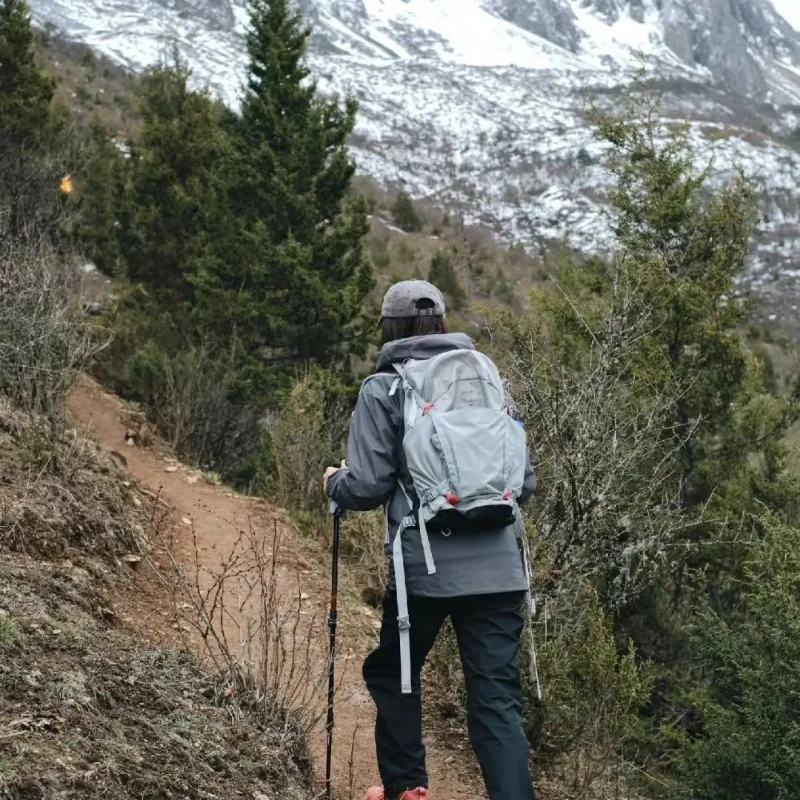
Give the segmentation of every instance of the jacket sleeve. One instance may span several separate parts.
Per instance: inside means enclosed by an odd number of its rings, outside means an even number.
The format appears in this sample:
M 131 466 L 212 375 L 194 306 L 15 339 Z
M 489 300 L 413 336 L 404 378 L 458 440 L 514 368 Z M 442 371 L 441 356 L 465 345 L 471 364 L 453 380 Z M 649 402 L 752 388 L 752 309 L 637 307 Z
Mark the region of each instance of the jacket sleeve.
M 519 500 L 519 505 L 525 504 L 534 493 L 537 487 L 537 479 L 531 464 L 529 449 L 526 455 L 525 475 L 521 494 Z M 521 423 L 522 421 L 515 407 L 511 405 L 512 411 L 512 417 Z
M 391 402 L 387 392 L 384 397 L 380 381 L 370 381 L 363 386 L 351 421 L 346 458 L 347 467 L 334 474 L 329 481 L 328 491 L 331 498 L 344 509 L 359 511 L 371 510 L 380 506 L 390 499 L 396 486 L 397 474 L 397 448 L 399 436 L 399 426 L 393 416 Z
M 528 450 L 526 457 L 525 475 L 521 494 L 518 501 L 519 505 L 525 504 L 534 493 L 537 487 L 537 480 L 531 464 L 530 453 Z M 507 389 L 506 394 L 506 403 L 510 410 L 512 418 L 522 424 L 522 420 L 517 407 L 511 395 Z
M 522 492 L 519 499 L 519 504 L 522 505 L 527 502 L 534 493 L 537 487 L 537 479 L 531 465 L 529 452 L 526 458 L 525 478 L 523 483 Z

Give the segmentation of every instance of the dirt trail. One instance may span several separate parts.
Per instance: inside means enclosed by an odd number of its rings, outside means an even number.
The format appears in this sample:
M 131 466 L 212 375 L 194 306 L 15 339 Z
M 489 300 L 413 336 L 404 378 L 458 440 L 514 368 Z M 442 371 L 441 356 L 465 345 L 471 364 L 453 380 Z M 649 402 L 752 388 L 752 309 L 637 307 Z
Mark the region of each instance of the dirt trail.
M 303 588 L 315 613 L 323 614 L 329 593 L 325 569 L 284 523 L 278 513 L 264 502 L 234 494 L 224 487 L 193 479 L 191 473 L 168 460 L 155 449 L 125 446 L 126 425 L 122 418 L 124 407 L 118 398 L 103 391 L 89 380 L 83 380 L 71 396 L 70 407 L 77 419 L 95 435 L 103 447 L 123 455 L 130 473 L 144 489 L 159 495 L 171 509 L 178 550 L 187 557 L 196 550 L 199 559 L 212 569 L 235 547 L 237 535 L 233 526 L 222 521 L 246 526 L 250 520 L 268 532 L 277 524 L 281 525 L 280 573 L 286 580 L 302 572 Z M 376 617 L 354 602 L 346 602 L 340 609 L 341 652 L 348 662 L 337 665 L 340 673 L 344 670 L 336 706 L 335 784 L 341 797 L 346 797 L 350 778 L 350 763 L 352 750 L 355 800 L 359 800 L 368 786 L 377 780 L 372 730 L 374 711 L 360 675 L 360 663 L 376 640 Z M 486 796 L 478 783 L 473 756 L 461 745 L 454 749 L 438 743 L 433 731 L 427 738 L 431 790 L 435 800 L 480 800 Z M 319 777 L 324 774 L 324 734 L 321 730 L 312 738 L 311 747 Z M 143 608 L 131 605 L 129 616 L 140 614 Z M 182 518 L 191 518 L 192 527 L 181 524 Z

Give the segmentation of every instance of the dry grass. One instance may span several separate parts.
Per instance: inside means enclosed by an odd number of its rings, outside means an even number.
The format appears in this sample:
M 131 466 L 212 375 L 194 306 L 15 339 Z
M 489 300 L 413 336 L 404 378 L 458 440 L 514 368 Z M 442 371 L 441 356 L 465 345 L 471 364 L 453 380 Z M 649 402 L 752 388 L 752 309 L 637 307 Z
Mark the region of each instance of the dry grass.
M 144 545 L 144 517 L 134 502 L 136 494 L 117 457 L 102 452 L 96 444 L 73 429 L 66 430 L 56 440 L 44 442 L 37 434 L 39 423 L 29 414 L 13 410 L 8 400 L 0 394 L 0 484 L 0 552 L 7 550 L 50 559 L 69 558 L 76 564 L 96 557 L 111 565 L 124 555 L 141 551 Z
M 27 431 L 37 423 L 29 415 L 13 411 L 5 398 L 0 406 L 0 607 L 0 797 L 10 800 L 47 800 L 54 797 L 77 798 L 256 798 L 277 796 L 298 800 L 310 798 L 310 765 L 303 736 L 294 728 L 276 722 L 276 709 L 266 706 L 257 690 L 231 692 L 231 673 L 207 669 L 203 661 L 182 651 L 150 647 L 117 625 L 125 616 L 120 600 L 133 578 L 125 554 L 148 551 L 141 500 L 114 457 L 106 455 L 72 430 L 52 444 L 53 456 L 40 465 L 38 450 L 31 451 Z M 259 640 L 254 632 L 252 654 Z
M 302 742 L 289 743 L 280 729 L 273 728 L 246 698 L 224 696 L 225 683 L 207 673 L 193 656 L 172 649 L 160 650 L 141 645 L 129 634 L 109 626 L 109 620 L 96 610 L 105 600 L 88 573 L 81 568 L 41 563 L 15 556 L 0 562 L 0 606 L 20 632 L 17 643 L 4 647 L 0 677 L 0 796 L 9 800 L 47 800 L 54 797 L 83 798 L 249 798 L 279 795 L 294 800 L 309 798 L 307 762 Z
M 325 616 L 308 612 L 299 574 L 295 580 L 282 580 L 279 574 L 281 531 L 277 521 L 268 535 L 254 527 L 251 521 L 245 529 L 221 520 L 219 525 L 229 527 L 235 541 L 216 567 L 204 565 L 196 535 L 192 537 L 192 550 L 185 558 L 178 555 L 167 513 L 155 502 L 150 526 L 153 551 L 149 562 L 161 584 L 171 591 L 176 628 L 185 632 L 185 647 L 200 652 L 210 671 L 226 682 L 224 695 L 245 698 L 290 742 L 301 741 L 321 723 L 326 709 L 324 701 L 328 674 L 327 653 L 320 651 L 320 643 L 325 642 Z

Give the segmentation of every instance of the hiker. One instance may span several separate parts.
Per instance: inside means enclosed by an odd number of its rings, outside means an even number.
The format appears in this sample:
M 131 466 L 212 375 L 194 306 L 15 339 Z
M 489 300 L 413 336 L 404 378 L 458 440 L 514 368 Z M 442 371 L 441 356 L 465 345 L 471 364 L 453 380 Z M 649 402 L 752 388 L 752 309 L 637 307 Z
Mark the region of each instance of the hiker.
M 418 800 L 429 797 L 422 731 L 421 670 L 444 621 L 450 617 L 456 634 L 466 680 L 468 732 L 491 800 L 532 800 L 534 792 L 529 766 L 529 750 L 522 719 L 522 699 L 518 659 L 529 579 L 514 524 L 506 524 L 512 501 L 525 502 L 536 489 L 523 432 L 509 434 L 519 445 L 513 452 L 517 462 L 508 466 L 519 486 L 502 494 L 502 525 L 461 532 L 426 524 L 409 469 L 407 430 L 429 413 L 432 421 L 437 404 L 429 403 L 420 411 L 408 410 L 407 384 L 401 377 L 405 365 L 420 365 L 442 354 L 468 350 L 478 357 L 471 339 L 463 333 L 448 333 L 443 295 L 426 281 L 406 281 L 393 285 L 384 297 L 382 313 L 383 346 L 378 357 L 377 374 L 364 382 L 352 419 L 346 458 L 341 467 L 326 469 L 323 481 L 326 492 L 343 510 L 364 511 L 384 506 L 387 526 L 386 551 L 394 568 L 384 602 L 379 647 L 364 661 L 363 676 L 377 708 L 375 739 L 382 786 L 370 789 L 365 800 Z M 441 513 L 469 517 L 456 509 L 459 499 L 438 488 L 425 494 L 430 507 L 441 507 Z M 491 473 L 484 446 L 472 454 L 475 474 Z M 460 399 L 475 403 L 468 386 L 460 390 Z M 484 360 L 496 383 L 500 379 L 489 359 Z M 434 437 L 422 431 L 427 447 Z

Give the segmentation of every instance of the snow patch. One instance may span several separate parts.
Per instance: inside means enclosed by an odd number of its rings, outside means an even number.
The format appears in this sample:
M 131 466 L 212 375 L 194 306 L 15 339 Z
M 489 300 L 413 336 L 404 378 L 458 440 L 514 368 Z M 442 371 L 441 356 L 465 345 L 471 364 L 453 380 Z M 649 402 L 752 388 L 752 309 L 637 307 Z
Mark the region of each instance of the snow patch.
M 779 15 L 796 30 L 800 32 L 800 0 L 771 0 L 772 5 Z

